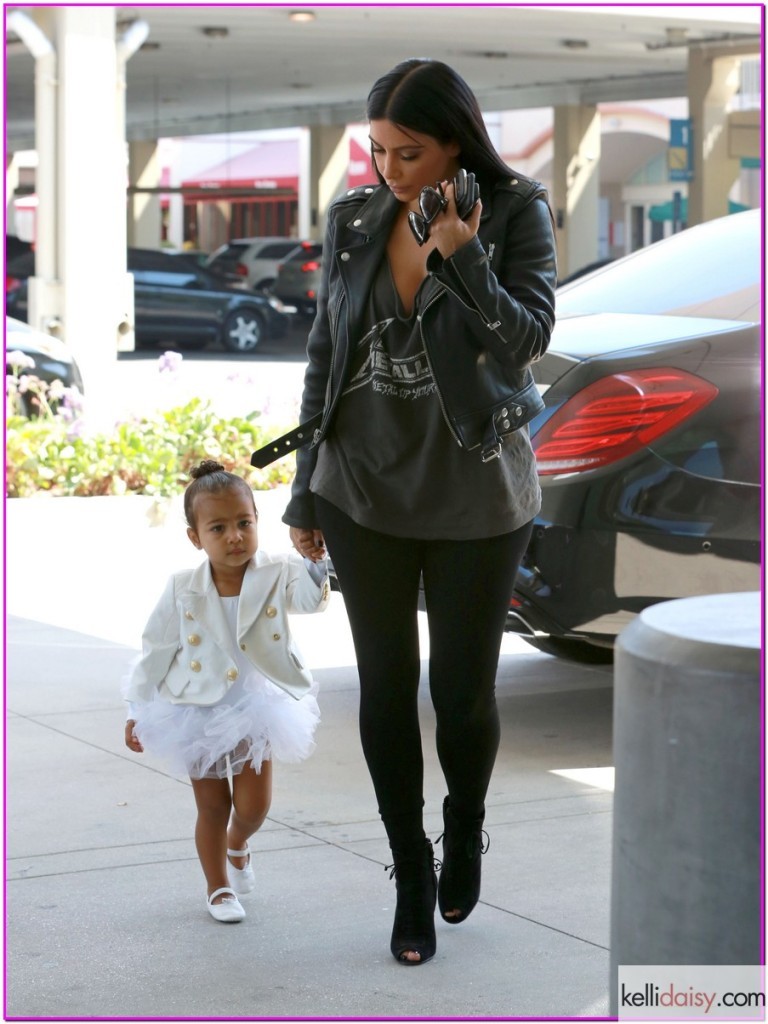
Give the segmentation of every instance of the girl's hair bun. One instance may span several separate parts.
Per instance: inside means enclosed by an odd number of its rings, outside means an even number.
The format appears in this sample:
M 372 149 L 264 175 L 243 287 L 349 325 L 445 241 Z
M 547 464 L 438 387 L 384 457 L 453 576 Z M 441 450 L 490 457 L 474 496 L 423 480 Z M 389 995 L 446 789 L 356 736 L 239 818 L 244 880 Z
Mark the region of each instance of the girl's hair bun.
M 198 479 L 216 472 L 225 472 L 225 467 L 221 464 L 213 460 L 204 460 L 197 466 L 190 470 L 190 476 L 194 479 Z

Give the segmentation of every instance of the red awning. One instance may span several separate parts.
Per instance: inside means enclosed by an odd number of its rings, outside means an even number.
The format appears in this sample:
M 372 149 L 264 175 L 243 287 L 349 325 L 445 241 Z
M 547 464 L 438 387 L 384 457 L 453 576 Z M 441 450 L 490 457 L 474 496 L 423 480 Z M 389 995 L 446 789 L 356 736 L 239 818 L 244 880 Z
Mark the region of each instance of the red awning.
M 182 182 L 183 188 L 199 188 L 201 192 L 225 188 L 239 188 L 273 190 L 286 189 L 298 191 L 299 140 L 278 140 L 260 143 L 253 148 L 230 159 L 217 164 L 195 177 Z
M 299 140 L 279 140 L 262 142 L 245 152 L 211 167 L 193 178 L 182 181 L 182 188 L 197 190 L 185 193 L 185 199 L 191 201 L 212 198 L 211 193 L 224 189 L 257 189 L 265 192 L 283 190 L 298 192 Z M 370 153 L 352 137 L 349 144 L 348 188 L 377 181 L 371 165 Z
M 348 187 L 357 187 L 361 185 L 375 183 L 377 179 L 372 169 L 370 151 L 362 147 L 355 139 L 351 138 L 350 143 L 348 178 Z

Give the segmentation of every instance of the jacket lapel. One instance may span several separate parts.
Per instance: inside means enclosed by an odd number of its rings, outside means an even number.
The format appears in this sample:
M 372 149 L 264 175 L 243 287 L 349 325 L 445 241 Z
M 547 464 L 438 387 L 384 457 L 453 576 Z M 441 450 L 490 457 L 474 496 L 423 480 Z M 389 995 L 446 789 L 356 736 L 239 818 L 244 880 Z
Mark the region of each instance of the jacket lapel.
M 189 633 L 201 631 L 212 638 L 221 646 L 225 646 L 231 633 L 224 609 L 213 581 L 208 559 L 196 568 L 190 580 L 188 597 L 185 601 L 185 605 L 194 617 L 189 623 Z
M 348 309 L 348 337 L 353 338 L 358 336 L 368 298 L 377 269 L 385 253 L 390 229 L 397 212 L 398 202 L 388 189 L 380 185 L 362 206 L 355 206 L 354 213 L 345 226 L 351 235 L 349 244 L 339 246 L 334 255 L 338 272 L 343 283 Z
M 261 559 L 258 551 L 255 557 L 248 566 L 244 577 L 239 600 L 237 630 L 238 640 L 248 632 L 261 614 L 266 604 L 271 600 L 275 604 L 283 599 L 275 597 L 275 591 L 279 582 L 282 570 L 282 563 Z

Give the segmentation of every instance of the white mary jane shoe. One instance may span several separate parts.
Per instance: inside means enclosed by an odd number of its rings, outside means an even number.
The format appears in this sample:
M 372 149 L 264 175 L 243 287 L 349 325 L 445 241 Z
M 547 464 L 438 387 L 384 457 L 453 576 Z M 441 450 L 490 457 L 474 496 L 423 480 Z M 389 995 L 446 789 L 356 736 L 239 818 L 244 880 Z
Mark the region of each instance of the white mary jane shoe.
M 229 879 L 233 889 L 239 894 L 245 894 L 249 893 L 254 889 L 256 884 L 253 870 L 251 864 L 251 858 L 249 846 L 247 845 L 243 850 L 227 850 L 228 857 L 247 857 L 248 859 L 245 867 L 241 869 L 237 868 L 229 860 L 227 866 Z
M 212 917 L 219 922 L 232 923 L 242 921 L 246 916 L 245 911 L 240 903 L 234 890 L 228 887 L 221 887 L 206 897 L 207 908 Z M 212 900 L 221 895 L 225 895 L 224 899 L 219 903 L 214 904 Z

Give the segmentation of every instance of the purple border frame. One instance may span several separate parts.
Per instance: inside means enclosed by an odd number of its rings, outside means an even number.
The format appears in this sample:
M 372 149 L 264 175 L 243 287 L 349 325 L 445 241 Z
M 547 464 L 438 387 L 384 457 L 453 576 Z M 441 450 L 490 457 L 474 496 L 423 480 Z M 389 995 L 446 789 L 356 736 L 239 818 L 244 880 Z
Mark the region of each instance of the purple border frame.
M 12 1021 L 54 1020 L 59 1021 L 401 1021 L 467 1021 L 466 1017 L 157 1017 L 106 1016 L 102 1017 L 51 1017 L 7 1016 L 7 954 L 3 960 L 3 1020 Z M 617 4 L 599 1 L 595 3 L 480 3 L 476 4 L 374 3 L 312 3 L 311 7 L 417 7 L 430 8 L 443 6 L 516 7 L 697 7 L 758 7 L 762 10 L 760 31 L 763 68 L 765 60 L 765 5 L 761 3 L 728 4 L 696 3 L 671 4 L 658 2 Z M 760 842 L 763 871 L 761 879 L 761 964 L 766 963 L 766 783 L 765 763 L 766 743 L 766 720 L 765 663 L 764 659 L 761 691 L 762 753 L 760 779 L 761 809 Z M 765 497 L 766 467 L 766 368 L 765 357 L 761 363 L 760 380 L 764 401 L 761 416 L 761 488 Z M 297 7 L 295 3 L 244 3 L 217 4 L 191 3 L 138 3 L 136 7 Z M 471 1021 L 615 1021 L 616 1017 L 471 1017 Z M 3 571 L 3 711 L 7 706 L 7 578 Z M 6 730 L 3 724 L 3 860 L 7 865 L 7 776 Z M 766 233 L 764 220 L 761 243 L 762 255 L 762 323 L 765 324 L 766 269 L 765 265 Z M 766 636 L 765 605 L 765 558 L 761 566 L 762 619 L 761 642 L 764 653 Z M 765 155 L 765 106 L 766 90 L 764 73 L 761 91 L 761 152 Z M 114 5 L 93 3 L 53 4 L 36 3 L 24 5 L 30 7 L 100 7 Z M 7 915 L 3 913 L 3 950 L 8 948 Z M 765 167 L 761 175 L 761 207 L 765 212 Z M 766 513 L 764 501 L 761 513 L 761 536 L 765 541 Z M 7 871 L 3 877 L 3 911 L 7 903 Z M 3 553 L 7 552 L 7 530 L 3 514 Z M 7 94 L 3 95 L 3 125 L 7 124 Z M 6 183 L 3 179 L 3 210 L 7 209 Z M 3 155 L 7 161 L 7 141 L 3 134 Z M 3 3 L 3 25 L 5 29 L 8 9 Z M 3 394 L 3 410 L 5 414 L 7 396 Z M 3 469 L 6 469 L 6 455 L 3 451 Z

